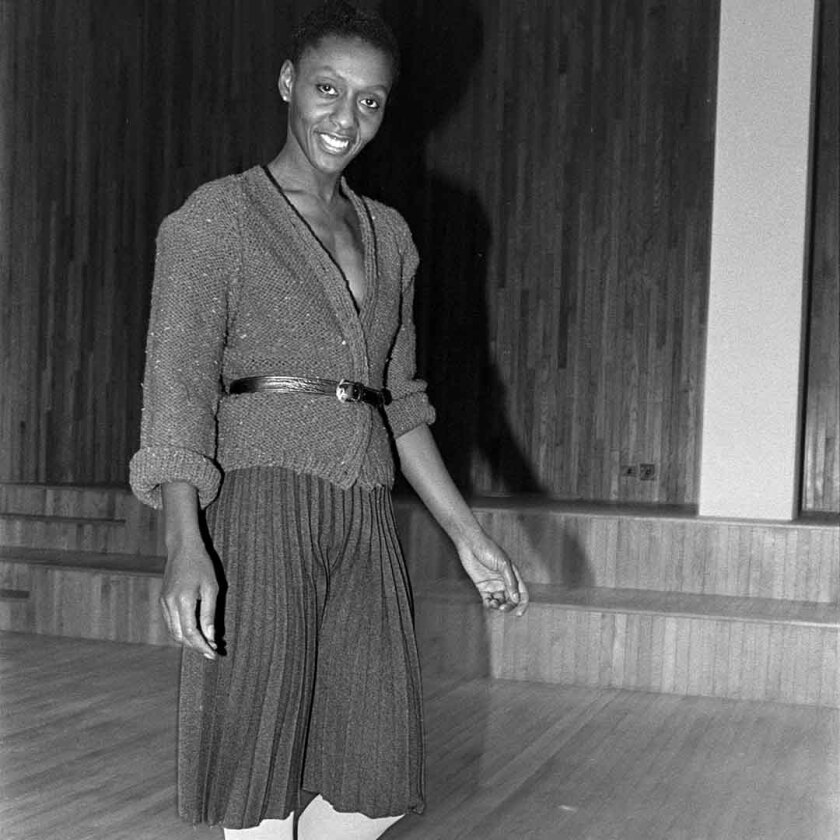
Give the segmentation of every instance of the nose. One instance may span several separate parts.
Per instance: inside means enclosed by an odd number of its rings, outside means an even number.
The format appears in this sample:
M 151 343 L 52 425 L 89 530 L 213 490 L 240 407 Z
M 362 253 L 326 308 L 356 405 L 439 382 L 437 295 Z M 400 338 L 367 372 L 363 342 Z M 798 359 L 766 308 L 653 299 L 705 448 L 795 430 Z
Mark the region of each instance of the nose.
M 343 129 L 351 128 L 355 125 L 356 115 L 354 105 L 352 98 L 346 96 L 342 96 L 336 100 L 334 108 L 332 112 L 332 119 L 335 125 Z

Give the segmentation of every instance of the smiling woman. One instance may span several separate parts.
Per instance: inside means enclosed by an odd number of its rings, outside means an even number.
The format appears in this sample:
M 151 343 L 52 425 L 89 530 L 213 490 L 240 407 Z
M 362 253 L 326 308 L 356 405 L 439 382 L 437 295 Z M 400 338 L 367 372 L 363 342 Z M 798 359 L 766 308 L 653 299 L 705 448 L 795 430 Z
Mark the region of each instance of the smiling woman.
M 282 66 L 279 83 L 281 97 L 289 106 L 289 126 L 291 133 L 276 165 L 299 173 L 301 168 L 311 167 L 329 180 L 336 172 L 340 173 L 376 134 L 381 124 L 393 77 L 392 64 L 388 56 L 359 38 L 351 39 L 332 36 L 321 39 L 317 48 L 308 49 L 295 65 L 288 59 Z
M 360 231 L 356 215 L 346 195 L 337 188 L 337 180 L 347 166 L 375 136 L 383 120 L 385 106 L 392 84 L 394 62 L 378 48 L 361 39 L 334 35 L 321 38 L 317 45 L 303 52 L 296 64 L 287 59 L 282 66 L 279 83 L 280 97 L 289 105 L 287 142 L 281 152 L 268 168 L 273 180 L 306 221 L 342 272 L 356 305 L 360 305 L 365 293 L 365 284 Z
M 529 597 L 514 564 L 478 524 L 442 463 L 429 428 L 436 415 L 416 374 L 412 301 L 418 257 L 404 219 L 389 207 L 355 194 L 343 177 L 344 170 L 378 132 L 400 64 L 393 36 L 378 17 L 332 2 L 310 15 L 296 31 L 291 58 L 282 65 L 278 90 L 288 106 L 287 141 L 272 162 L 202 186 L 160 228 L 148 341 L 141 446 L 131 463 L 132 488 L 143 501 L 164 509 L 168 556 L 161 604 L 171 635 L 184 646 L 179 705 L 179 811 L 186 820 L 224 826 L 227 839 L 291 838 L 305 791 L 312 799 L 296 822 L 300 840 L 377 837 L 405 813 L 424 809 L 424 757 L 419 666 L 412 622 L 411 596 L 390 500 L 396 450 L 401 470 L 456 546 L 458 555 L 486 607 L 523 614 Z

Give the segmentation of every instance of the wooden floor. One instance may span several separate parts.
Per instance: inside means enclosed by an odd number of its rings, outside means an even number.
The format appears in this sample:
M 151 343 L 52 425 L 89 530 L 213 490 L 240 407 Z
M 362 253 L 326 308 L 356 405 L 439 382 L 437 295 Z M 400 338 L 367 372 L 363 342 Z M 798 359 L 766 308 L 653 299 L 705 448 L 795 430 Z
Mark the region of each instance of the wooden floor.
M 391 840 L 433 840 L 527 838 L 558 840 L 834 840 L 840 837 L 840 763 L 838 759 L 840 711 L 828 709 L 507 682 L 427 680 L 428 806 L 425 816 L 406 818 L 386 835 Z M 173 797 L 177 651 L 171 648 L 6 633 L 0 634 L 0 839 L 13 840 L 220 840 L 220 830 L 185 826 L 175 817 Z

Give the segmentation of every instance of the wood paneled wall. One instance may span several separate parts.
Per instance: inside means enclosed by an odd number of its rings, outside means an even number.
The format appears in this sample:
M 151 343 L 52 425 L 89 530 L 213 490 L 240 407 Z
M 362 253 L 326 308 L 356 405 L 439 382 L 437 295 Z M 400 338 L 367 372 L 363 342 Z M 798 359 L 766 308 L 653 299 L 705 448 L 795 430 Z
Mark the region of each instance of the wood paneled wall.
M 443 19 L 414 30 L 412 60 L 441 69 L 441 73 L 414 74 L 397 128 L 397 159 L 388 174 L 383 193 L 408 213 L 425 258 L 419 307 L 424 365 L 438 403 L 445 454 L 462 482 L 485 492 L 532 489 L 560 497 L 690 503 L 696 500 L 701 371 L 708 263 L 718 2 L 565 1 L 524 2 L 484 2 L 480 16 L 468 3 L 454 3 L 455 31 Z M 655 464 L 655 479 L 621 478 L 621 467 Z M 396 176 L 406 157 L 417 157 L 415 184 Z
M 811 265 L 810 278 L 804 441 L 804 464 L 802 506 L 805 511 L 840 512 L 840 3 L 824 0 L 820 4 L 815 127 Z
M 128 458 L 137 445 L 145 331 L 157 224 L 201 182 L 269 155 L 283 137 L 283 124 L 274 88 L 287 21 L 272 2 L 203 3 L 156 0 L 63 0 L 59 3 L 2 0 L 3 179 L 0 183 L 3 229 L 0 293 L 0 440 L 0 476 L 21 480 L 90 483 L 126 481 Z
M 424 260 L 417 305 L 421 365 L 441 414 L 437 435 L 458 479 L 476 493 L 541 491 L 557 497 L 690 504 L 695 502 L 709 231 L 718 0 L 562 0 L 450 0 L 445 4 L 384 0 L 381 6 L 409 48 L 388 128 L 357 166 L 356 184 L 398 206 L 410 220 Z M 0 420 L 0 479 L 90 483 L 123 482 L 137 438 L 145 329 L 156 226 L 199 182 L 270 158 L 282 142 L 284 116 L 273 84 L 288 43 L 289 22 L 313 0 L 230 0 L 224 3 L 153 0 L 0 0 Z M 654 480 L 622 477 L 622 467 L 655 464 Z M 824 440 L 830 433 L 832 420 L 824 407 L 818 410 Z

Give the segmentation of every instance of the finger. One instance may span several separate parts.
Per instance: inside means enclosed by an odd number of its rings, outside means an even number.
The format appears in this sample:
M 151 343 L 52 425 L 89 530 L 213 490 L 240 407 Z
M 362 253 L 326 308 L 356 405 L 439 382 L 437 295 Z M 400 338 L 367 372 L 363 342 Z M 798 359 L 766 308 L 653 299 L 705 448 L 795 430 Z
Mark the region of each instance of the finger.
M 512 603 L 509 601 L 504 601 L 499 607 L 500 611 L 508 612 L 514 609 L 517 605 Z
M 500 604 L 504 602 L 504 590 L 480 590 L 479 589 L 484 606 L 490 609 L 499 609 Z
M 197 603 L 196 598 L 184 597 L 179 601 L 178 608 L 181 631 L 184 645 L 200 653 L 209 659 L 215 659 L 216 655 L 214 650 L 208 645 L 198 626 L 196 617 Z
M 179 644 L 183 644 L 183 639 L 180 627 L 180 623 L 177 619 L 177 607 L 167 598 L 161 597 L 159 602 L 162 610 L 167 629 L 172 639 Z
M 185 646 L 201 654 L 207 659 L 212 660 L 216 660 L 216 652 L 210 647 L 200 631 L 196 623 L 184 629 L 183 633 Z
M 215 638 L 215 612 L 217 591 L 215 587 L 208 586 L 202 589 L 199 610 L 199 620 L 201 632 L 208 644 L 213 650 L 217 649 Z
M 519 604 L 514 613 L 514 615 L 519 616 L 523 615 L 528 608 L 529 604 L 529 593 L 526 585 L 519 573 L 518 569 L 514 565 L 514 570 L 517 578 L 519 594 Z
M 501 569 L 502 576 L 507 600 L 514 604 L 518 604 L 520 599 L 518 575 L 513 564 L 509 561 L 505 561 Z
M 187 628 L 184 632 L 184 640 L 185 646 L 192 649 L 201 654 L 209 660 L 216 660 L 216 652 L 209 646 L 197 626 Z
M 491 603 L 492 608 L 500 611 L 504 611 L 509 608 L 507 605 L 508 604 L 505 590 L 502 589 L 491 593 L 492 605 Z

